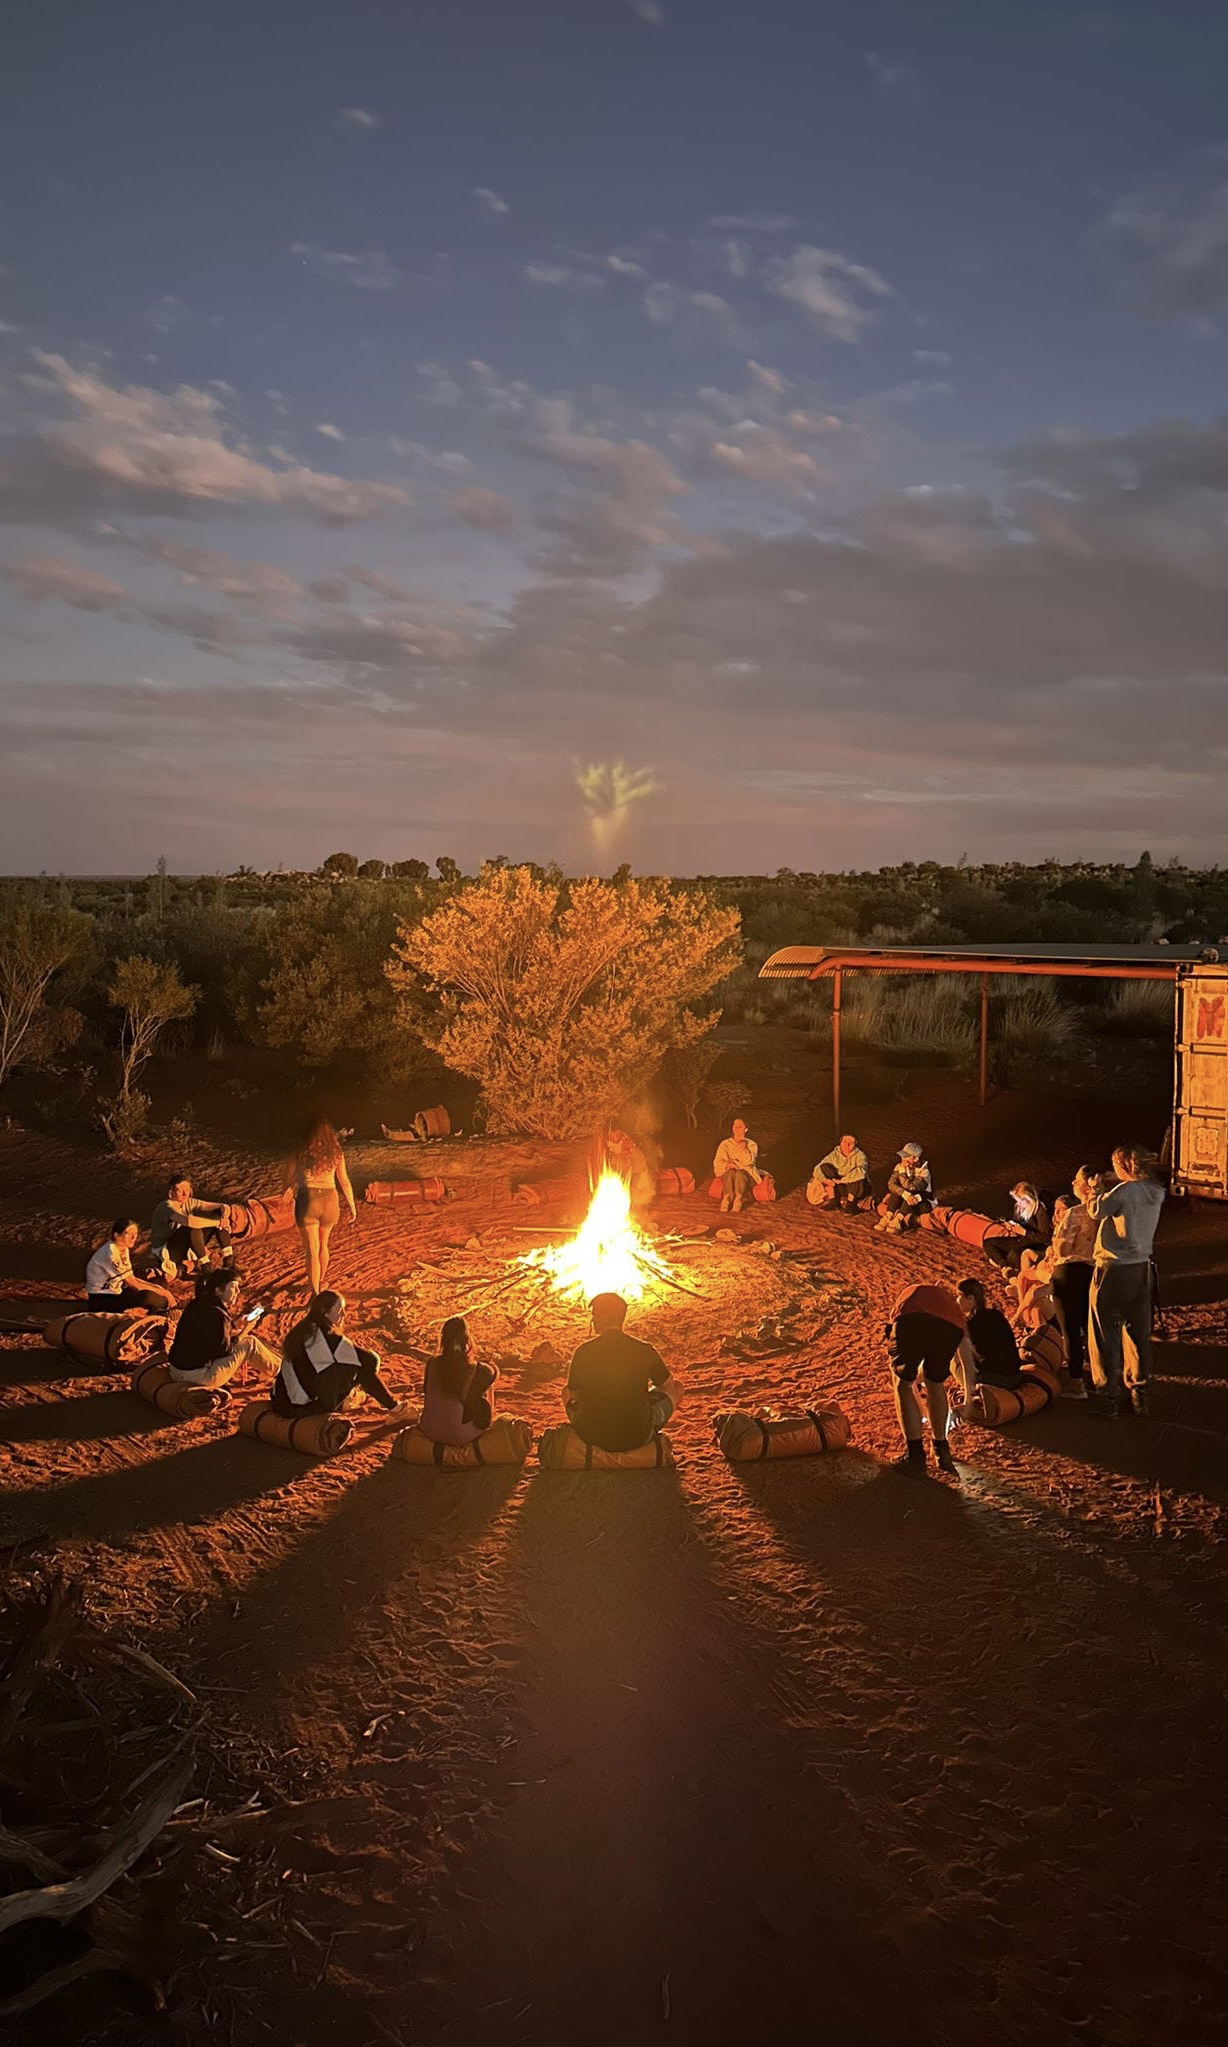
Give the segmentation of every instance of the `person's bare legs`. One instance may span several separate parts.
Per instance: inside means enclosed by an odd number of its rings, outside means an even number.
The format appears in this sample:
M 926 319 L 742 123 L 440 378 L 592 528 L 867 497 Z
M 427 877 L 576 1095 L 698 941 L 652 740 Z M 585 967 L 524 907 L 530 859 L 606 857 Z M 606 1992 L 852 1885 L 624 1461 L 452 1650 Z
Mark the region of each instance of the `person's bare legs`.
M 319 1278 L 315 1291 L 320 1291 L 323 1287 L 327 1274 L 330 1260 L 329 1243 L 333 1227 L 333 1223 L 323 1222 L 318 1225 L 319 1248 L 318 1253 Z
M 893 1381 L 896 1409 L 902 1433 L 906 1443 L 921 1443 L 923 1439 L 923 1423 L 921 1407 L 917 1397 L 915 1384 L 904 1381 L 895 1375 Z
M 953 1368 L 960 1386 L 965 1413 L 970 1410 L 978 1384 L 978 1374 L 974 1355 L 970 1342 L 965 1338 L 961 1343 L 955 1359 Z
M 304 1246 L 310 1292 L 314 1295 L 321 1292 L 320 1240 L 320 1225 L 315 1219 L 305 1219 L 299 1223 L 299 1234 Z

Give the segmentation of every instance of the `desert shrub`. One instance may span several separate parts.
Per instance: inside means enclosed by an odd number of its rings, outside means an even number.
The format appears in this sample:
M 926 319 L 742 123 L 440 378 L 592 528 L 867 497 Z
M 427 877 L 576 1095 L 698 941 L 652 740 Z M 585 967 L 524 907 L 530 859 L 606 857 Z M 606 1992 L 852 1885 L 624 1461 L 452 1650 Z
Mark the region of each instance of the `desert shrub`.
M 696 1009 L 739 959 L 737 911 L 717 908 L 705 894 L 629 878 L 619 885 L 588 877 L 568 884 L 519 868 L 490 865 L 417 926 L 403 924 L 386 972 L 405 1026 L 435 1048 L 453 1070 L 480 1081 L 488 1129 L 563 1138 L 585 1134 L 651 1081 L 666 1053 L 706 1035 L 720 1013 Z
M 1121 1037 L 1170 1039 L 1174 1030 L 1174 993 L 1170 982 L 1126 981 L 1114 986 L 1103 1009 L 1093 1013 L 1094 1026 L 1104 1034 Z
M 196 1005 L 197 991 L 184 985 L 176 968 L 136 954 L 118 962 L 108 994 L 109 1003 L 122 1012 L 120 1047 L 121 1062 L 119 1100 L 126 1103 L 134 1094 L 136 1081 L 167 1027 L 191 1015 Z
M 747 1082 L 732 1079 L 715 1082 L 705 1091 L 704 1102 L 710 1114 L 710 1118 L 715 1127 L 723 1133 L 737 1116 L 745 1114 L 751 1103 L 751 1090 Z
M 1039 985 L 995 1003 L 990 1026 L 990 1068 L 996 1082 L 1007 1084 L 1018 1072 L 1035 1065 L 1052 1063 L 1073 1053 L 1081 1035 L 1078 1016 L 1051 985 Z
M 968 1064 L 976 1054 L 977 1028 L 968 987 L 959 976 L 898 977 L 853 975 L 846 978 L 843 991 L 841 1025 L 843 1042 L 898 1063 L 958 1067 Z
M 664 1076 L 683 1110 L 688 1126 L 694 1129 L 698 1124 L 698 1111 L 711 1071 L 721 1056 L 719 1047 L 708 1038 L 699 1038 L 671 1050 L 666 1056 L 663 1068 Z
M 44 903 L 22 891 L 6 890 L 0 900 L 0 1086 L 18 1065 L 41 1065 L 78 1036 L 82 1020 L 76 1010 L 55 1004 L 56 985 L 75 956 L 85 951 L 90 931 L 89 919 L 62 905 Z
M 408 929 L 431 892 L 413 883 L 382 884 L 353 881 L 342 887 L 322 886 L 305 891 L 276 914 L 267 931 L 268 968 L 260 989 L 256 1023 L 267 1045 L 288 1050 L 306 1068 L 320 1068 L 344 1054 L 355 1054 L 392 1075 L 416 1050 L 384 970 L 399 930 Z

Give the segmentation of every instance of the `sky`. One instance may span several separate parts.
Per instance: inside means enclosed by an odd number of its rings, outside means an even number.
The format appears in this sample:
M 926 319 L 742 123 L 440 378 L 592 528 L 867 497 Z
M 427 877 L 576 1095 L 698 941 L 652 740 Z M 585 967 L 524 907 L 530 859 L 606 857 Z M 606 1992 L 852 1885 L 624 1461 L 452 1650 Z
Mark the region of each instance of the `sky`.
M 840 869 L 928 859 L 1223 859 L 1228 693 L 1228 11 L 1207 0 L 371 0 L 216 0 L 197 10 L 153 0 L 45 0 L 8 21 L 0 127 L 0 872 L 130 872 L 312 867 L 334 849 L 387 858 L 521 858 L 679 874 Z

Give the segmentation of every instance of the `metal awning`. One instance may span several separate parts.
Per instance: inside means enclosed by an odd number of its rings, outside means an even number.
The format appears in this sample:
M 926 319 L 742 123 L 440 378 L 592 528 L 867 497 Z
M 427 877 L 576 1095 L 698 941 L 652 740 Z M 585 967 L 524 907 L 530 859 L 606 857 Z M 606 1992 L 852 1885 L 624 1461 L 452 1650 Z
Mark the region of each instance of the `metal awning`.
M 990 979 L 995 976 L 1035 975 L 1055 977 L 1130 979 L 1175 983 L 1181 966 L 1228 957 L 1228 946 L 1124 945 L 1059 945 L 908 947 L 790 947 L 773 953 L 759 970 L 759 978 L 770 980 L 830 980 L 832 988 L 833 1113 L 837 1136 L 840 1132 L 840 1032 L 843 976 L 847 970 L 885 974 L 926 973 L 966 973 L 980 976 L 980 1009 L 978 1091 L 982 1108 L 988 1095 L 988 1019 Z

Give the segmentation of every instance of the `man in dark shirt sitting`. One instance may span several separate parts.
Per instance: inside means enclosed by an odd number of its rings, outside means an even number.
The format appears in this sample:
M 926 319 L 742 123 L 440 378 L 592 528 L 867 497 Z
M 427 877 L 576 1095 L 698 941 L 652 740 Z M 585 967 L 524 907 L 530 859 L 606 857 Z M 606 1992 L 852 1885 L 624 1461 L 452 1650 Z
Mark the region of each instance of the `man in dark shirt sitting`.
M 202 1275 L 194 1299 L 182 1310 L 168 1360 L 172 1381 L 215 1388 L 226 1384 L 244 1365 L 254 1361 L 267 1373 L 276 1373 L 279 1360 L 255 1334 L 255 1324 L 264 1310 L 243 1314 L 241 1279 L 233 1269 L 225 1266 Z
M 662 1357 L 652 1346 L 628 1335 L 623 1327 L 628 1307 L 619 1295 L 607 1293 L 596 1296 L 590 1306 L 594 1335 L 574 1352 L 564 1399 L 568 1418 L 574 1430 L 586 1444 L 611 1452 L 625 1452 L 647 1444 L 664 1426 L 674 1409 L 676 1388 Z

